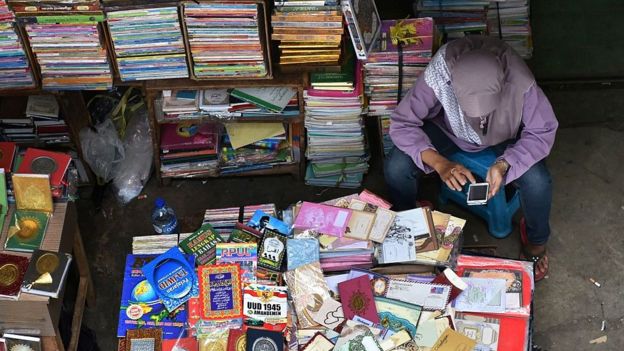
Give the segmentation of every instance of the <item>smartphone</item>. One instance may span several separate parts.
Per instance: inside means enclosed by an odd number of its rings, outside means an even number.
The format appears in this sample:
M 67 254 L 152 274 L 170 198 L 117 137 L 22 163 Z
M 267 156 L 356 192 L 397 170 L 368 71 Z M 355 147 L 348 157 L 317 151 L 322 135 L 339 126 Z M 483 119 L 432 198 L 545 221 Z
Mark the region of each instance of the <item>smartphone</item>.
M 467 205 L 483 205 L 487 203 L 489 190 L 489 183 L 476 183 L 474 184 L 470 184 L 468 189 L 467 200 Z

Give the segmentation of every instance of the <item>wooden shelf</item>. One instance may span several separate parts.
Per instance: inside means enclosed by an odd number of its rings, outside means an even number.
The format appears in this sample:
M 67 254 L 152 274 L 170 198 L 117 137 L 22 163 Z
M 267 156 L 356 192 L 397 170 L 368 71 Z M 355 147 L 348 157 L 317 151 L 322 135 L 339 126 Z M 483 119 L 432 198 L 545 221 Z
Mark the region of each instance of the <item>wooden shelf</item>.
M 157 122 L 159 125 L 162 124 L 174 123 L 191 122 L 201 123 L 205 122 L 226 123 L 240 123 L 263 122 L 269 123 L 272 122 L 295 123 L 300 123 L 304 121 L 304 115 L 297 115 L 299 116 L 287 117 L 267 117 L 263 118 L 259 117 L 237 117 L 221 118 L 213 116 L 205 116 L 192 118 L 170 119 L 158 119 Z
M 204 80 L 182 79 L 169 79 L 145 81 L 145 87 L 147 91 L 178 90 L 186 89 L 187 90 L 197 90 L 211 88 L 224 88 L 247 87 L 280 86 L 300 87 L 305 85 L 306 75 L 301 73 L 288 73 L 274 76 L 273 78 L 251 79 L 238 79 L 234 78 L 225 80 Z

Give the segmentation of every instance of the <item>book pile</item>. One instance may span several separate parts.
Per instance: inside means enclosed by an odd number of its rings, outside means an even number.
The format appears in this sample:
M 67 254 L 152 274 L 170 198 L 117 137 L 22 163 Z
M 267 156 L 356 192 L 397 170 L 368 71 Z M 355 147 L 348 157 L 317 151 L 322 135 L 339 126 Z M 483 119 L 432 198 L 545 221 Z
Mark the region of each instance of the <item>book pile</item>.
M 340 74 L 317 75 L 313 76 L 313 87 L 304 91 L 305 109 L 305 126 L 307 130 L 308 147 L 306 151 L 306 155 L 309 161 L 307 168 L 305 180 L 307 185 L 355 188 L 360 186 L 364 175 L 368 169 L 368 155 L 364 129 L 363 112 L 364 114 L 362 71 L 360 64 L 355 65 L 353 55 Z M 332 76 L 337 79 L 325 79 Z
M 0 108 L 3 110 L 0 113 L 0 128 L 5 140 L 21 143 L 65 144 L 70 142 L 69 130 L 64 120 L 60 117 L 59 110 L 59 106 L 54 95 L 31 95 L 26 98 L 18 97 L 8 100 L 7 99 L 0 101 Z
M 418 17 L 433 17 L 437 29 L 442 36 L 442 41 L 444 42 L 463 37 L 469 34 L 487 34 L 487 8 L 490 3 L 488 0 L 418 0 L 414 5 L 414 11 Z
M 29 61 L 24 49 L 19 33 L 17 30 L 14 16 L 4 0 L 0 0 L 0 89 L 23 88 L 34 87 L 35 83 Z
M 30 45 L 40 67 L 43 88 L 55 90 L 104 90 L 112 88 L 112 75 L 105 46 L 101 42 L 99 24 L 104 18 L 100 11 L 99 14 L 85 14 L 49 16 L 21 17 L 20 21 L 24 22 Z
M 368 116 L 379 118 L 384 154 L 388 154 L 393 145 L 389 135 L 390 115 L 397 106 L 398 100 L 403 98 L 430 61 L 432 56 L 433 38 L 433 20 L 429 18 L 420 18 L 416 19 L 394 20 L 382 20 L 380 40 L 369 54 L 364 66 L 366 74 L 365 81 L 365 89 L 369 102 Z M 399 63 L 399 42 L 402 48 L 401 67 Z M 401 88 L 399 94 L 399 79 L 401 79 Z
M 177 7 L 163 7 L 161 8 L 143 8 L 139 9 L 107 12 L 107 21 L 114 48 L 116 60 L 121 80 L 127 81 L 151 79 L 188 78 L 188 71 L 184 44 L 180 26 Z
M 533 50 L 529 15 L 529 0 L 508 0 L 500 2 L 494 1 L 490 3 L 487 15 L 487 22 L 489 35 L 498 37 L 509 44 L 522 57 L 526 59 L 531 58 Z
M 344 30 L 342 14 L 337 0 L 304 1 L 288 0 L 274 0 L 275 8 L 271 17 L 272 31 L 272 39 L 279 42 L 280 65 L 309 64 L 337 64 L 340 58 L 342 37 Z
M 223 208 L 217 209 L 207 209 L 204 215 L 203 224 L 210 224 L 223 238 L 229 238 L 229 236 L 236 227 L 236 223 L 247 223 L 256 211 L 260 210 L 270 216 L 277 217 L 277 212 L 275 204 L 270 204 L 248 205 L 247 206 Z
M 168 123 L 160 125 L 161 166 L 162 177 L 192 177 L 195 175 L 202 175 L 211 174 L 215 176 L 218 174 L 219 129 L 219 125 L 215 123 L 205 123 L 182 122 L 178 123 Z
M 265 60 L 264 35 L 262 31 L 263 17 L 260 15 L 264 9 L 263 5 L 252 1 L 239 1 L 233 2 L 219 1 L 201 3 L 187 2 L 183 4 L 186 35 L 193 64 L 193 73 L 198 78 L 233 77 L 265 77 L 268 73 L 267 64 Z
M 515 351 L 528 350 L 531 345 L 529 334 L 534 285 L 532 262 L 456 254 L 461 242 L 463 220 L 423 208 L 396 213 L 390 210 L 390 204 L 368 190 L 322 203 L 301 202 L 286 210 L 293 216 L 279 218 L 265 205 L 207 210 L 205 223 L 192 234 L 164 236 L 159 244 L 156 236 L 133 238 L 133 253 L 127 256 L 117 333 L 121 349 L 149 338 L 166 350 L 179 349 L 197 350 L 206 345 L 220 349 L 234 349 L 244 341 L 260 350 L 307 350 L 340 350 L 363 349 L 377 351 L 424 349 L 437 350 L 496 350 Z M 226 240 L 210 223 L 238 222 Z M 372 254 L 372 249 L 385 251 L 385 264 L 377 267 Z M 423 265 L 411 265 L 418 254 L 437 258 Z M 444 262 L 438 260 L 452 251 L 453 258 Z M 141 254 L 148 246 L 154 250 L 149 254 Z

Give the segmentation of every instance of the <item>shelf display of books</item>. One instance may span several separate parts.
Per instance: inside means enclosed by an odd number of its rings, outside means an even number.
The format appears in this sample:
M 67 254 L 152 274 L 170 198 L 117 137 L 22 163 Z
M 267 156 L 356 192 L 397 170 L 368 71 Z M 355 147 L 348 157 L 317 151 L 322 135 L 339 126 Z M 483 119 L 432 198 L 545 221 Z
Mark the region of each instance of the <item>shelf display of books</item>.
M 128 81 L 152 79 L 185 78 L 189 76 L 186 58 L 186 54 L 177 7 L 145 8 L 106 12 L 108 28 L 113 44 L 113 49 L 121 81 Z
M 492 1 L 489 6 L 487 14 L 487 23 L 489 35 L 498 37 L 509 44 L 521 56 L 526 59 L 532 57 L 533 48 L 530 21 L 530 17 L 529 0 L 507 0 L 505 1 Z
M 432 17 L 438 30 L 442 36 L 442 41 L 444 42 L 463 37 L 469 34 L 487 34 L 487 8 L 491 1 L 485 0 L 417 0 L 414 4 L 414 11 L 417 17 Z
M 19 144 L 43 144 L 48 145 L 63 144 L 67 144 L 71 142 L 68 126 L 60 114 L 59 106 L 54 95 L 32 95 L 27 97 L 18 97 L 10 99 L 4 99 L 0 100 L 0 108 L 2 109 L 0 121 L 0 131 L 5 140 L 15 142 Z
M 24 49 L 24 45 L 16 26 L 15 17 L 13 13 L 8 7 L 4 0 L 0 0 L 0 89 L 31 88 L 35 86 L 35 82 L 30 64 L 29 59 Z
M 274 0 L 275 7 L 271 17 L 272 33 L 271 38 L 278 43 L 280 56 L 279 65 L 313 64 L 337 64 L 340 58 L 344 30 L 343 19 L 339 4 L 337 0 L 314 1 L 312 6 L 310 2 Z
M 266 41 L 264 5 L 262 1 L 212 1 L 208 2 L 183 2 L 183 18 L 189 59 L 194 78 L 199 79 L 222 78 L 258 78 L 270 76 L 270 71 Z

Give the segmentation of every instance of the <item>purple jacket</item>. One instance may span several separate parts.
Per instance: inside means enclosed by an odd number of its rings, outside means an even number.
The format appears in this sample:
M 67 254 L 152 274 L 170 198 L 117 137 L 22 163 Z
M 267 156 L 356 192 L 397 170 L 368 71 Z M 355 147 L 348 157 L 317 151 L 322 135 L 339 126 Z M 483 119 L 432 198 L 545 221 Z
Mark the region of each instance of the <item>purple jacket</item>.
M 421 153 L 428 149 L 435 150 L 428 137 L 421 128 L 425 120 L 429 120 L 438 125 L 459 148 L 468 152 L 474 152 L 486 149 L 488 145 L 478 145 L 470 143 L 456 137 L 452 132 L 447 117 L 433 91 L 427 84 L 421 75 L 408 94 L 400 103 L 391 117 L 390 136 L 393 142 L 398 148 L 411 157 L 417 166 L 428 174 L 434 170 L 422 162 Z M 520 137 L 515 143 L 508 146 L 502 156 L 510 165 L 506 178 L 507 184 L 515 180 L 525 173 L 528 169 L 548 155 L 554 143 L 558 123 L 548 99 L 540 88 L 535 83 L 525 94 Z

